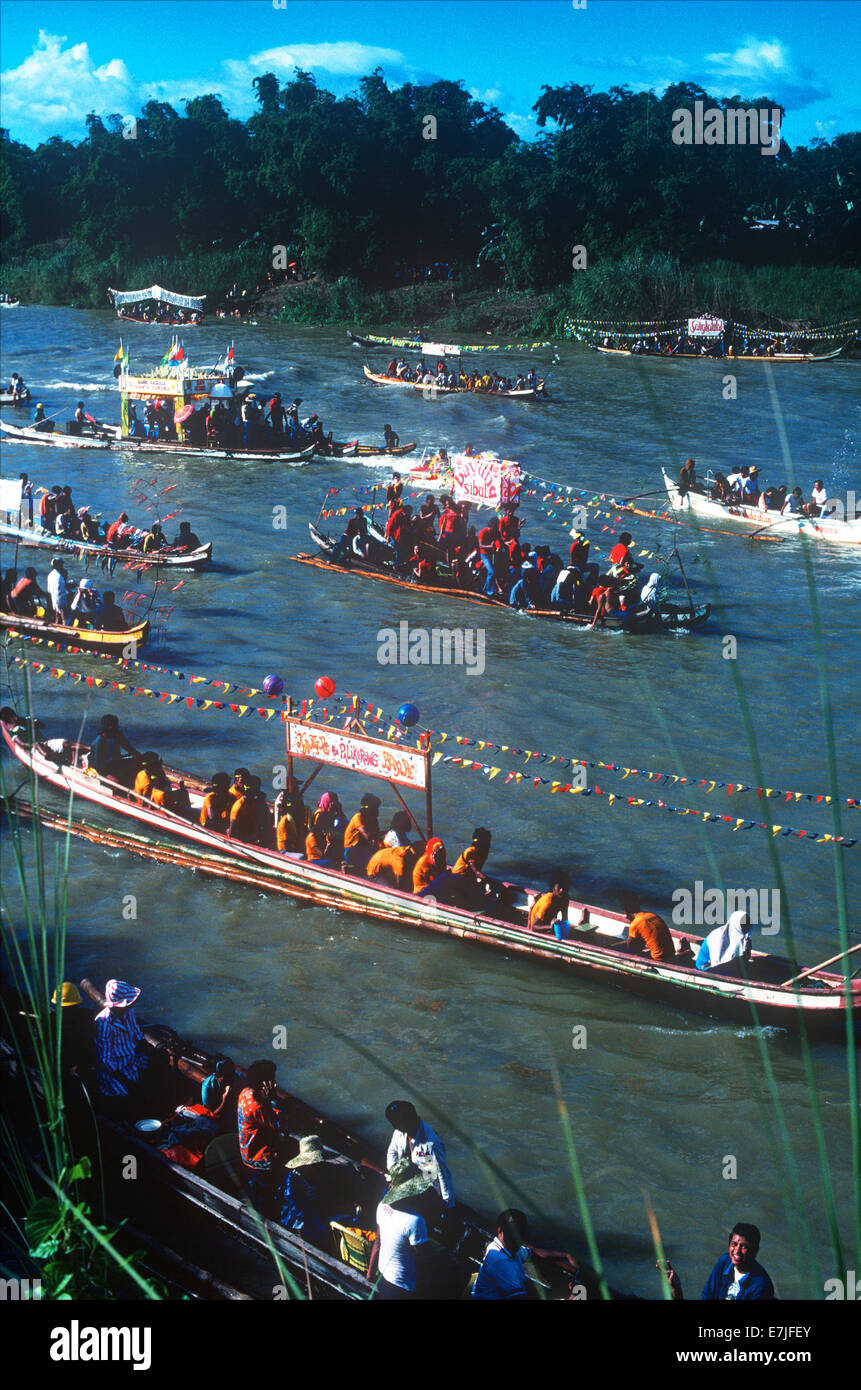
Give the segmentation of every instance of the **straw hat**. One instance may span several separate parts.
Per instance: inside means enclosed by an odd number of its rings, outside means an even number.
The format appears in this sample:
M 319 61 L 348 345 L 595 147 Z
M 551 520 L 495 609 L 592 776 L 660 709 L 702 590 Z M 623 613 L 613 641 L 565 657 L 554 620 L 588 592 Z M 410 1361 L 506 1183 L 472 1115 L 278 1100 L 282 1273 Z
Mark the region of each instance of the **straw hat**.
M 407 1156 L 394 1163 L 390 1171 L 390 1185 L 381 1198 L 382 1203 L 387 1204 L 418 1196 L 428 1190 L 435 1183 L 436 1175 L 428 1169 L 421 1169 Z
M 321 1141 L 318 1136 L 312 1135 L 300 1138 L 299 1145 L 299 1153 L 285 1164 L 287 1169 L 295 1169 L 304 1166 L 326 1161 L 326 1156 Z

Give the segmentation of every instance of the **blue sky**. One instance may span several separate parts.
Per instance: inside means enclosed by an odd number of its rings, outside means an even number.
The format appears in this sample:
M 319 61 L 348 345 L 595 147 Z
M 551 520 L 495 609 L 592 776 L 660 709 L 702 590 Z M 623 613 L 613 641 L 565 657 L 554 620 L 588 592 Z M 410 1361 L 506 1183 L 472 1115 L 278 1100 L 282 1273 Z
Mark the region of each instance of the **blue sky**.
M 861 128 L 861 95 L 854 77 L 861 52 L 861 3 L 857 0 L 589 0 L 583 10 L 568 0 L 289 0 L 285 10 L 266 0 L 2 0 L 0 6 L 1 121 L 17 139 L 33 144 L 53 134 L 81 138 L 86 111 L 134 115 L 152 97 L 182 108 L 182 99 L 215 90 L 234 115 L 245 117 L 253 110 L 252 77 L 270 70 L 286 81 L 296 65 L 313 71 L 320 85 L 340 94 L 355 90 L 359 77 L 380 65 L 390 84 L 460 78 L 475 95 L 496 105 L 525 139 L 536 133 L 530 110 L 543 83 L 663 89 L 671 81 L 696 81 L 714 95 L 772 96 L 788 108 L 782 135 L 792 145 Z

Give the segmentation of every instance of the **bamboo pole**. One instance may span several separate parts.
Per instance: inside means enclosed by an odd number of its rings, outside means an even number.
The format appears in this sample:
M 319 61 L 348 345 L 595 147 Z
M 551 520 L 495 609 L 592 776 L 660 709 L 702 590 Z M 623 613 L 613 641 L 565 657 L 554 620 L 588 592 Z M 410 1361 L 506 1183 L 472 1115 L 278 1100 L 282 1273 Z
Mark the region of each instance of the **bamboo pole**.
M 850 956 L 861 949 L 861 942 L 844 952 L 840 952 L 816 965 L 805 970 L 782 983 L 778 988 L 785 988 L 839 960 Z

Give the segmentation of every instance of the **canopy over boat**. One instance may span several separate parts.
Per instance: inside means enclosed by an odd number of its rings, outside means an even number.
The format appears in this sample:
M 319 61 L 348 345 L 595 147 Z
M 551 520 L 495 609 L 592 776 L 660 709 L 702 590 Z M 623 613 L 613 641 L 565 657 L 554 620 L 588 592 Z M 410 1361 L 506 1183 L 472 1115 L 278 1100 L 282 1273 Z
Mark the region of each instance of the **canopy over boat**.
M 206 295 L 196 296 L 177 294 L 164 289 L 157 284 L 146 289 L 135 291 L 119 291 L 109 287 L 108 294 L 113 297 L 114 306 L 118 307 L 151 300 L 177 307 L 202 312 Z

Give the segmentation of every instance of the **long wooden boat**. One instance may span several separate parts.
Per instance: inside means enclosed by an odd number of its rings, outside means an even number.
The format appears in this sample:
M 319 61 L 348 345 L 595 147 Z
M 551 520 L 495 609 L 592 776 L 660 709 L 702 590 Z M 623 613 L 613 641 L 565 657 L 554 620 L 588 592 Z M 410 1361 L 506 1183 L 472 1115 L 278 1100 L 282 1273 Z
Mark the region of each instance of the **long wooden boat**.
M 584 979 L 609 984 L 684 1009 L 733 1020 L 793 1028 L 803 1016 L 809 1030 L 826 1034 L 846 1028 L 847 990 L 854 1023 L 861 1019 L 861 979 L 850 980 L 817 967 L 802 973 L 795 962 L 753 950 L 747 980 L 730 973 L 697 970 L 693 964 L 658 962 L 629 953 L 625 948 L 626 920 L 622 914 L 571 899 L 568 920 L 576 925 L 566 941 L 528 930 L 528 912 L 540 890 L 510 883 L 508 920 L 454 907 L 305 860 L 301 856 L 237 842 L 147 802 L 142 804 L 125 788 L 86 769 L 87 745 L 67 739 L 62 756 L 42 742 L 26 743 L 17 732 L 19 721 L 5 710 L 0 731 L 11 754 L 39 778 L 69 797 L 88 802 L 143 828 L 145 835 L 124 836 L 121 847 L 143 856 L 317 904 L 489 947 L 496 951 L 563 968 Z M 184 780 L 195 814 L 202 804 L 206 783 L 201 777 L 165 767 L 169 779 Z M 677 948 L 687 939 L 696 953 L 701 937 L 671 929 Z M 111 833 L 90 825 L 87 836 L 111 845 Z
M 57 431 L 40 433 L 31 427 L 19 428 L 0 420 L 0 430 L 19 442 L 59 448 L 110 449 L 123 452 L 229 459 L 240 461 L 263 461 L 296 463 L 310 461 L 316 449 L 314 443 L 297 451 L 257 448 L 253 449 L 197 446 L 180 441 L 155 442 L 133 438 L 120 438 L 113 434 L 115 427 L 104 426 L 110 437 L 68 435 Z
M 40 527 L 16 527 L 0 521 L 0 543 L 72 554 L 78 557 L 101 559 L 113 566 L 131 561 L 142 568 L 162 566 L 181 570 L 201 570 L 210 563 L 212 555 L 212 541 L 186 552 L 178 552 L 170 548 L 161 551 L 144 553 L 141 549 L 132 547 L 117 549 L 80 540 L 71 540 L 55 535 Z
M 133 1154 L 138 1161 L 137 1183 L 109 1183 L 108 1192 L 116 1218 L 146 1223 L 147 1229 L 172 1230 L 194 1257 L 202 1239 L 213 1275 L 235 1280 L 255 1298 L 271 1300 L 273 1285 L 280 1282 L 276 1256 L 299 1291 L 316 1299 L 367 1300 L 375 1287 L 367 1277 L 367 1245 L 357 1240 L 347 1261 L 340 1224 L 355 1232 L 375 1230 L 377 1204 L 385 1187 L 385 1155 L 298 1097 L 277 1086 L 277 1100 L 285 1120 L 285 1155 L 297 1152 L 301 1136 L 318 1136 L 344 1199 L 343 1221 L 331 1229 L 329 1248 L 322 1248 L 254 1210 L 245 1189 L 235 1127 L 210 1141 L 197 1168 L 184 1167 L 157 1148 L 158 1135 L 165 1136 L 176 1106 L 198 1103 L 201 1084 L 222 1058 L 181 1037 L 168 1026 L 142 1023 L 158 1110 L 123 1122 L 109 1117 L 92 1089 L 106 1174 L 111 1174 L 111 1158 Z M 425 1299 L 461 1299 L 493 1233 L 490 1222 L 466 1204 L 458 1201 L 443 1223 L 428 1210 L 429 1243 L 420 1292 Z M 571 1283 L 566 1272 L 542 1266 L 540 1295 L 554 1300 L 568 1297 Z M 97 1008 L 104 1007 L 104 993 L 87 977 L 79 983 L 82 997 Z M 600 1292 L 593 1272 L 582 1267 L 578 1278 L 590 1299 Z M 136 1127 L 139 1120 L 161 1120 L 162 1128 L 152 1139 Z M 0 1065 L 14 1058 L 11 1047 L 0 1050 Z M 244 1080 L 244 1069 L 237 1067 L 238 1080 Z M 122 1172 L 119 1161 L 112 1170 Z
M 685 360 L 708 361 L 721 363 L 725 366 L 735 362 L 812 363 L 834 360 L 842 354 L 843 346 L 826 354 L 792 353 L 776 353 L 769 355 L 745 354 L 720 355 L 689 353 L 660 353 L 652 352 L 634 353 L 631 349 L 611 348 L 587 342 L 588 347 L 606 355 L 634 356 L 640 359 L 662 361 Z
M 121 632 L 114 632 L 48 623 L 38 618 L 32 618 L 0 612 L 0 628 L 12 637 L 17 634 L 34 635 L 88 651 L 103 653 L 117 653 L 132 643 L 138 649 L 143 646 L 149 634 L 150 626 L 147 619 Z
M 661 470 L 671 509 L 678 515 L 720 521 L 726 526 L 752 532 L 772 538 L 805 538 L 815 541 L 846 545 L 861 545 L 861 518 L 846 520 L 823 518 L 809 518 L 798 514 L 786 515 L 745 504 L 727 504 L 713 500 L 704 493 L 689 491 L 682 497 L 677 485 L 666 472 Z
M 117 317 L 120 321 L 133 324 L 149 326 L 191 328 L 199 326 L 203 321 L 204 316 L 202 314 L 196 319 L 168 319 L 142 318 L 117 310 Z
M 379 446 L 358 444 L 356 451 L 357 457 L 403 457 L 415 451 L 418 444 L 414 441 L 388 449 L 384 446 Z
M 4 391 L 0 393 L 0 405 L 12 406 L 16 408 L 29 406 L 31 399 L 31 392 L 29 388 L 25 388 L 25 391 L 16 397 L 10 392 Z
M 383 386 L 409 388 L 425 393 L 428 397 L 445 396 L 458 394 L 483 399 L 513 399 L 523 401 L 547 401 L 551 399 L 545 388 L 545 382 L 542 378 L 534 389 L 528 388 L 517 390 L 493 391 L 471 391 L 463 387 L 445 387 L 402 379 L 372 372 L 368 366 L 364 365 L 363 369 L 365 377 L 375 384 Z
M 328 570 L 383 582 L 424 594 L 433 594 L 479 604 L 509 613 L 514 610 L 500 598 L 491 598 L 475 591 L 459 589 L 441 575 L 439 584 L 420 585 L 398 575 L 393 566 L 368 560 L 354 552 L 349 568 L 328 558 L 334 549 L 336 541 L 309 523 L 311 537 L 322 553 L 317 556 L 302 552 L 289 558 L 294 561 Z M 651 633 L 693 631 L 705 625 L 712 611 L 709 603 L 689 607 L 663 602 L 654 610 L 644 605 L 641 611 L 625 620 L 609 615 L 605 620 L 605 630 L 644 634 Z M 591 626 L 592 616 L 549 609 L 520 610 L 524 616 L 585 628 Z M 372 538 L 376 543 L 374 553 L 379 555 L 385 546 L 384 536 L 371 527 Z

